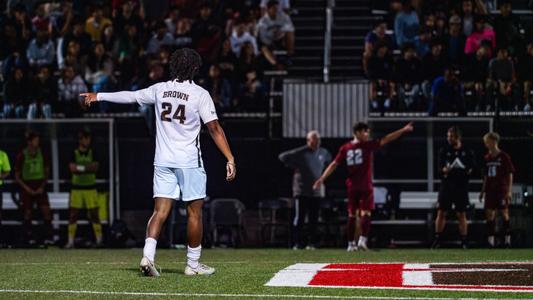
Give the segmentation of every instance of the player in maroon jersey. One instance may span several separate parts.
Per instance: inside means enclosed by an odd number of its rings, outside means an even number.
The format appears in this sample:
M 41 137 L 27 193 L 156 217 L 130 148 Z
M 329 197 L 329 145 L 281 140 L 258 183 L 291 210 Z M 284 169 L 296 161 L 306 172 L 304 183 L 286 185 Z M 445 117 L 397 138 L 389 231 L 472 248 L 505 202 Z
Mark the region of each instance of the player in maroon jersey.
M 484 143 L 488 151 L 484 158 L 485 163 L 484 174 L 484 180 L 482 189 L 479 198 L 481 203 L 485 199 L 486 222 L 488 234 L 488 242 L 490 247 L 495 247 L 495 222 L 496 210 L 500 211 L 503 219 L 504 243 L 507 248 L 511 243 L 509 209 L 508 208 L 512 195 L 511 191 L 515 169 L 511 160 L 510 156 L 499 148 L 499 143 L 500 137 L 497 133 L 489 132 L 483 137 Z
M 364 123 L 356 123 L 353 127 L 353 140 L 341 146 L 335 159 L 326 169 L 321 176 L 315 183 L 313 188 L 318 189 L 323 183 L 334 171 L 338 165 L 346 165 L 348 172 L 348 177 L 346 181 L 348 196 L 348 215 L 349 215 L 347 227 L 348 246 L 347 251 L 355 251 L 359 248 L 363 250 L 367 250 L 367 238 L 370 231 L 371 219 L 371 213 L 374 208 L 374 201 L 372 177 L 372 170 L 373 152 L 379 148 L 395 140 L 405 133 L 410 132 L 414 129 L 411 122 L 401 129 L 393 132 L 380 139 L 374 140 L 369 140 L 369 136 L 370 130 L 368 125 Z M 361 232 L 358 243 L 356 245 L 356 238 L 357 216 L 359 220 Z

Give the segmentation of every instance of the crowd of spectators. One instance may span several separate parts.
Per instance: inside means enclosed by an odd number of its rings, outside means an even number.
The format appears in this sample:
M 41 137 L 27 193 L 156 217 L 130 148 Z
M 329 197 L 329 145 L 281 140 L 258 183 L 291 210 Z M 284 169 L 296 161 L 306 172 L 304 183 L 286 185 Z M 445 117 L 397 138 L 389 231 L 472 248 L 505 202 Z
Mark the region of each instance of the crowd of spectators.
M 201 55 L 204 64 L 196 82 L 205 87 L 210 93 L 218 109 L 231 111 L 248 110 L 265 106 L 264 101 L 266 86 L 263 81 L 263 70 L 288 68 L 294 48 L 294 27 L 288 14 L 290 9 L 289 0 L 208 0 L 204 1 L 184 0 L 108 0 L 84 1 L 80 0 L 16 1 L 3 0 L 0 4 L 5 10 L 0 15 L 0 50 L 2 101 L 0 115 L 6 118 L 28 118 L 60 116 L 79 117 L 85 112 L 123 112 L 125 109 L 100 103 L 97 107 L 86 108 L 81 105 L 79 94 L 86 91 L 99 92 L 140 89 L 160 81 L 169 80 L 168 59 L 175 49 L 186 47 L 193 48 Z M 127 111 L 141 111 L 149 118 L 154 108 L 135 106 L 127 107 Z M 276 50 L 284 50 L 287 55 L 277 55 Z
M 507 0 L 492 1 L 472 0 L 403 0 L 391 0 L 390 10 L 387 16 L 376 21 L 374 28 L 365 38 L 363 61 L 363 68 L 371 83 L 370 96 L 372 109 L 382 112 L 389 111 L 427 111 L 431 116 L 441 112 L 458 112 L 462 114 L 473 111 L 479 112 L 490 111 L 497 109 L 509 111 L 528 111 L 532 109 L 533 93 L 532 89 L 533 75 L 533 33 L 529 24 L 513 13 L 512 3 Z

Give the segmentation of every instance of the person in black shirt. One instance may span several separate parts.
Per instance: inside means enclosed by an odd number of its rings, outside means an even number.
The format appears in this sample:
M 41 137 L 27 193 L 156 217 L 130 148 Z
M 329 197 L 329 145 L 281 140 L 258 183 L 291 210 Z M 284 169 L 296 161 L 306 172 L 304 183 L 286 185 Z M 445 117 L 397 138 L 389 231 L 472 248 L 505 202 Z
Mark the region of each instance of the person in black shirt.
M 490 52 L 490 46 L 485 43 L 482 43 L 475 53 L 468 55 L 465 59 L 465 61 L 462 79 L 464 83 L 466 103 L 469 110 L 474 110 L 479 111 L 484 109 L 485 86 L 489 73 L 488 69 L 490 58 L 489 54 Z
M 438 198 L 437 217 L 435 223 L 435 237 L 431 248 L 436 248 L 440 247 L 441 235 L 444 230 L 446 222 L 446 213 L 454 207 L 459 223 L 459 230 L 462 248 L 467 248 L 467 232 L 468 232 L 466 215 L 465 211 L 469 204 L 468 189 L 468 181 L 474 167 L 474 157 L 473 152 L 466 148 L 463 144 L 461 139 L 462 135 L 460 128 L 453 126 L 447 130 L 447 145 L 440 149 L 438 163 L 439 172 L 442 176 L 442 180 Z
M 526 111 L 532 110 L 530 98 L 533 100 L 533 92 L 532 88 L 533 82 L 533 72 L 530 70 L 533 70 L 533 40 L 528 42 L 526 55 L 520 58 L 517 65 L 518 69 L 518 76 L 523 85 L 523 103 L 524 105 L 523 110 Z
M 403 46 L 402 57 L 396 61 L 394 75 L 395 73 L 395 82 L 398 87 L 399 104 L 404 106 L 408 110 L 414 110 L 420 106 L 420 93 L 421 89 L 420 85 L 422 77 L 422 65 L 420 59 L 417 57 L 414 45 L 409 43 Z
M 391 75 L 393 71 L 393 63 L 389 51 L 389 46 L 385 43 L 380 43 L 376 46 L 374 55 L 368 60 L 368 76 L 371 81 L 370 92 L 370 97 L 372 109 L 382 111 L 389 109 L 392 105 L 391 100 L 393 95 L 394 85 L 391 81 Z
M 431 90 L 433 82 L 437 77 L 442 76 L 447 65 L 447 58 L 443 55 L 442 48 L 442 43 L 438 40 L 432 40 L 430 43 L 430 51 L 424 56 L 422 60 L 423 72 L 423 80 L 422 87 L 425 99 L 429 99 L 431 96 Z
M 524 48 L 523 37 L 524 29 L 518 17 L 512 13 L 512 5 L 510 0 L 499 0 L 498 2 L 500 14 L 495 17 L 492 23 L 496 37 L 496 44 L 497 48 L 505 48 L 509 49 L 510 55 L 513 56 L 523 54 L 522 48 Z

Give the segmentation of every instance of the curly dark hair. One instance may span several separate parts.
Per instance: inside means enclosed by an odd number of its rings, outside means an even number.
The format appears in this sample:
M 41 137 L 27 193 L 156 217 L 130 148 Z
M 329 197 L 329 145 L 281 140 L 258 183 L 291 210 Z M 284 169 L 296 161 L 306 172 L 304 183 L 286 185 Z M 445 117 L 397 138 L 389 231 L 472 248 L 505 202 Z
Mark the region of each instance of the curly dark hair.
M 195 50 L 187 48 L 183 48 L 175 51 L 171 56 L 170 60 L 170 64 L 171 76 L 179 82 L 189 81 L 192 82 L 193 78 L 199 71 L 200 67 L 202 64 L 202 60 L 199 54 Z

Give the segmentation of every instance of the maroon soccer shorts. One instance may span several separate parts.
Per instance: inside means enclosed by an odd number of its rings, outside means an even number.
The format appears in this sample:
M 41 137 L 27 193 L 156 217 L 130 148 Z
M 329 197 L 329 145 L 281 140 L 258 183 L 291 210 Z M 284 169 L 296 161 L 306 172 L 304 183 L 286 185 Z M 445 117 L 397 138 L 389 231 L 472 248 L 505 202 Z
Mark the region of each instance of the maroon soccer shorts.
M 485 194 L 485 209 L 490 209 L 492 210 L 501 209 L 499 210 L 508 208 L 508 204 L 506 203 L 505 198 L 507 196 L 507 192 L 502 190 L 496 190 L 494 191 L 487 191 Z
M 354 190 L 348 189 L 348 204 L 347 208 L 349 215 L 355 215 L 357 210 L 365 210 L 369 211 L 374 210 L 374 195 L 372 190 Z
M 34 203 L 36 203 L 38 207 L 45 206 L 50 206 L 49 202 L 48 195 L 46 192 L 42 194 L 36 195 L 31 195 L 25 191 L 23 189 L 20 193 L 20 198 L 21 206 L 24 211 L 31 210 L 33 209 L 34 205 Z

